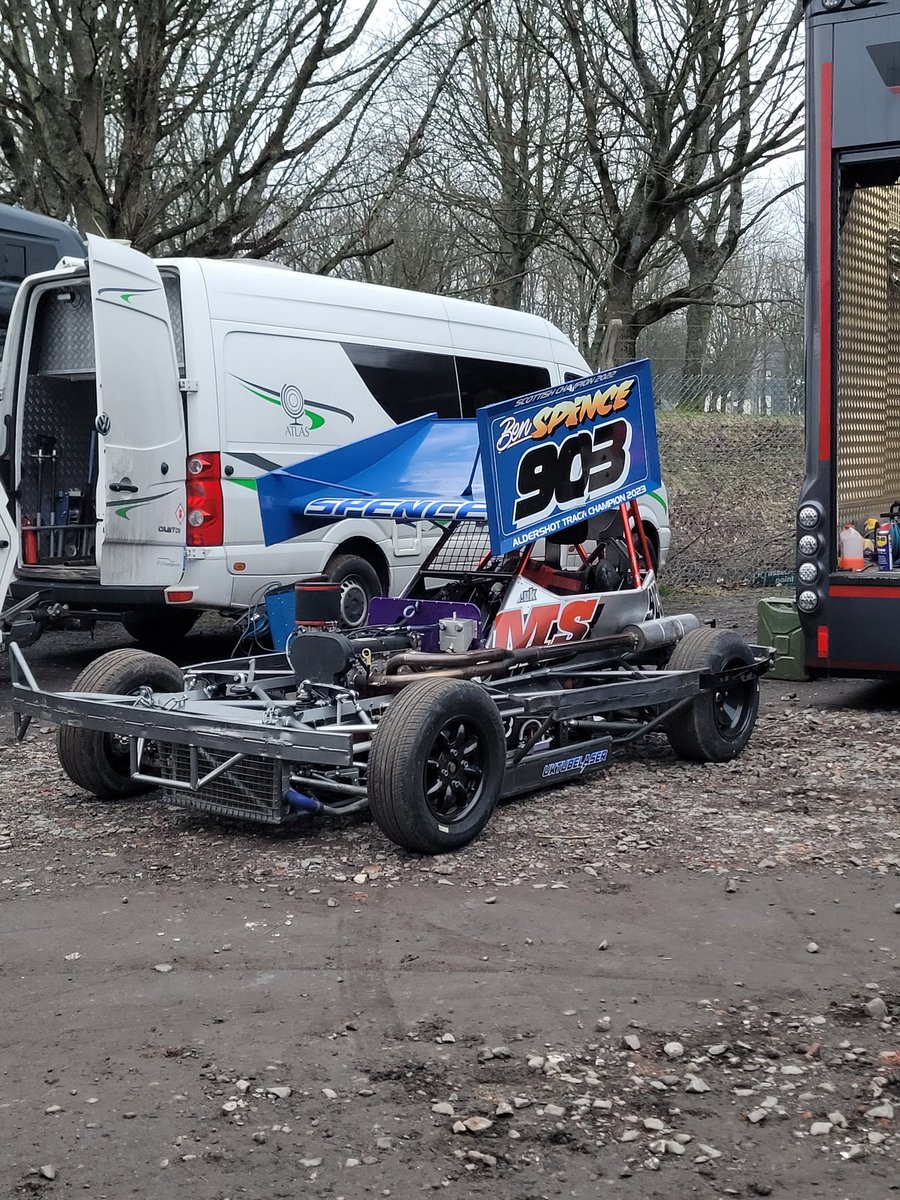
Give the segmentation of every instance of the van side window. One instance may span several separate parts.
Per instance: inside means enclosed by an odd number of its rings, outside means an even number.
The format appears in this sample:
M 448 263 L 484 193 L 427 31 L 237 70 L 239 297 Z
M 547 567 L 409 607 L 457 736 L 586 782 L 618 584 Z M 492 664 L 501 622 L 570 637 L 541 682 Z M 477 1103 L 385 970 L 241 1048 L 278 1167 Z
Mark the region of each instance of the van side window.
M 390 347 L 342 343 L 343 348 L 365 385 L 379 404 L 395 422 L 400 423 L 435 412 L 439 417 L 460 417 L 456 375 L 452 356 Z
M 502 400 L 522 395 L 548 387 L 551 381 L 549 372 L 546 368 L 517 363 L 458 357 L 456 361 L 461 397 L 463 417 L 473 417 L 478 408 Z
M 564 377 L 564 381 L 569 382 L 584 378 L 583 373 L 571 371 L 566 371 Z
M 3 251 L 0 269 L 4 281 L 21 281 L 27 274 L 25 262 L 25 250 L 24 246 L 8 243 L 0 243 Z

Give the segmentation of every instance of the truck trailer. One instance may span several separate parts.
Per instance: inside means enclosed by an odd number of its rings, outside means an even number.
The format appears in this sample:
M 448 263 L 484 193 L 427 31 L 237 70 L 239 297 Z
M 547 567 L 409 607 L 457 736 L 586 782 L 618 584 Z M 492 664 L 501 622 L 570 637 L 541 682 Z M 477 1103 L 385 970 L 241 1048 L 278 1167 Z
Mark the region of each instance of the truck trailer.
M 797 602 L 804 638 L 806 671 L 812 676 L 881 676 L 900 671 L 900 437 L 900 0 L 809 0 L 806 11 L 807 53 L 806 101 L 806 472 L 797 513 Z M 849 527 L 893 544 L 877 557 L 874 544 L 856 543 L 865 556 L 848 562 L 840 554 L 841 532 Z

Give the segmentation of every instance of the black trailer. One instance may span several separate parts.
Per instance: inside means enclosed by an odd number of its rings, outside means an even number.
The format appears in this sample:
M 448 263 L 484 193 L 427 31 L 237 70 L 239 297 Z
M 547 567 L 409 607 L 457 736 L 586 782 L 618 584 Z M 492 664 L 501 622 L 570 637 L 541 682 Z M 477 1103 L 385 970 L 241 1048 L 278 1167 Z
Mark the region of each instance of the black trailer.
M 889 675 L 900 670 L 900 553 L 892 561 L 868 562 L 863 569 L 839 569 L 839 535 L 847 522 L 862 530 L 873 518 L 900 551 L 900 522 L 890 519 L 891 508 L 900 498 L 900 0 L 809 0 L 807 7 L 806 270 L 806 474 L 797 514 L 797 602 L 804 634 L 806 670 L 812 675 Z

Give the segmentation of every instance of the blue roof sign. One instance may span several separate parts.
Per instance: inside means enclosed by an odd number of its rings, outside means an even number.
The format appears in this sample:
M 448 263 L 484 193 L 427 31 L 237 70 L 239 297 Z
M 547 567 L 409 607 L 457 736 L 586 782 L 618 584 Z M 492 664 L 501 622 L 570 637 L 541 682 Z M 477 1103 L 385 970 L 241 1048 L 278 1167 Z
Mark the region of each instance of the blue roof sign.
M 659 487 L 661 481 L 649 361 L 642 360 L 589 377 L 483 408 L 477 414 L 492 549 L 497 553 L 519 548 L 623 504 Z

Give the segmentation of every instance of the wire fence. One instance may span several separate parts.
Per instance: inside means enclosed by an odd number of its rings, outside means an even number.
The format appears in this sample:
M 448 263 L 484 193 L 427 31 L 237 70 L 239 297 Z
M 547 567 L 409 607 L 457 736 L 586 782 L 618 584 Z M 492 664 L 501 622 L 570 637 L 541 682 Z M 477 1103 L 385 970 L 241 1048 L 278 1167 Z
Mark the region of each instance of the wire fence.
M 670 411 L 774 417 L 803 415 L 803 390 L 800 381 L 766 367 L 760 368 L 740 375 L 689 375 L 678 369 L 654 369 L 654 393 L 657 406 L 663 411 Z
M 693 410 L 662 405 L 657 415 L 663 475 L 668 490 L 672 544 L 661 582 L 674 586 L 721 585 L 777 588 L 793 586 L 795 509 L 804 469 L 804 432 L 802 415 L 776 415 L 765 412 Z M 655 380 L 656 398 L 666 394 Z M 735 385 L 731 394 L 748 394 Z

